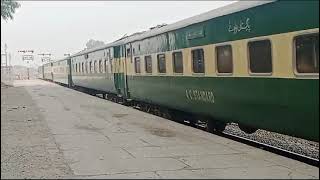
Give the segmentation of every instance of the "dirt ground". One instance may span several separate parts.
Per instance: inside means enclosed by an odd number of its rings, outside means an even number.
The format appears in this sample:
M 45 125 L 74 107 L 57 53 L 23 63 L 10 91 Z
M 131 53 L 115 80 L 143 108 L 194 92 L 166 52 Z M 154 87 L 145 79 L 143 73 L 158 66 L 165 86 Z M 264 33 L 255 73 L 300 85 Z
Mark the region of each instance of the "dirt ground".
M 14 178 L 14 179 L 37 178 L 62 178 L 72 176 L 72 172 L 65 161 L 61 152 L 48 128 L 47 124 L 43 118 L 42 118 L 38 108 L 34 103 L 30 96 L 23 87 L 12 87 L 1 83 L 1 179 Z

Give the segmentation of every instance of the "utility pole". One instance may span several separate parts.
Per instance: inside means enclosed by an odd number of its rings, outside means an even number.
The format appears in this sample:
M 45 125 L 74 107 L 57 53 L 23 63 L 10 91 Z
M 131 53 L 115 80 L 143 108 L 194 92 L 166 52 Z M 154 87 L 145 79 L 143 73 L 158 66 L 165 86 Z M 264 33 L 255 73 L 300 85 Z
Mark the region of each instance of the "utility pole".
M 30 79 L 29 68 L 30 68 L 29 65 L 30 67 L 29 61 L 33 61 L 34 60 L 34 56 L 29 54 L 30 55 L 22 55 L 22 59 L 23 61 L 27 61 L 27 77 L 28 81 Z M 34 52 L 34 50 L 20 50 L 17 52 L 24 53 L 30 52 L 32 55 Z

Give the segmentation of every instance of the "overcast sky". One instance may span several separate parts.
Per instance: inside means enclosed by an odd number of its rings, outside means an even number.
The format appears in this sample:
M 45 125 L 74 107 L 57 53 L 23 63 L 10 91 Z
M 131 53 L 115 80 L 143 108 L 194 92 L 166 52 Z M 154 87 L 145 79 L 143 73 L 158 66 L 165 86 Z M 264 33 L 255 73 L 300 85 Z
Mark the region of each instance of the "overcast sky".
M 108 43 L 120 38 L 125 34 L 131 34 L 138 31 L 146 30 L 153 26 L 164 23 L 170 24 L 189 17 L 223 6 L 233 3 L 233 1 L 151 1 L 118 1 L 96 1 L 94 2 L 84 1 L 20 1 L 21 6 L 14 15 L 14 20 L 6 22 L 1 19 L 1 53 L 6 42 L 8 46 L 8 52 L 12 53 L 12 57 L 11 64 L 23 64 L 21 56 L 17 50 L 35 50 L 35 64 L 40 64 L 40 57 L 36 54 L 43 53 L 52 53 L 54 59 L 58 59 L 63 58 L 64 53 L 75 53 L 85 48 L 86 42 L 90 39 L 100 40 Z

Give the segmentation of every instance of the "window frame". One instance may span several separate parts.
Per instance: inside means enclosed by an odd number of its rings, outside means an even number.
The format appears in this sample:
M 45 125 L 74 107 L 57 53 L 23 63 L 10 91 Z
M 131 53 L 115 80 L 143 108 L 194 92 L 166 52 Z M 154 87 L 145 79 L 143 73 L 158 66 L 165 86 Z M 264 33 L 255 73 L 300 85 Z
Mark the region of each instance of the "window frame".
M 135 74 L 141 74 L 141 59 L 138 55 L 137 57 L 134 57 L 134 70 Z M 137 72 L 136 58 L 137 59 L 139 59 L 139 72 Z
M 98 62 L 98 69 L 99 73 L 103 73 L 103 69 L 102 64 L 103 63 L 101 58 Z
M 159 74 L 166 74 L 167 72 L 167 67 L 166 58 L 166 54 L 164 53 L 161 53 L 157 54 L 157 70 Z M 159 65 L 159 56 L 163 56 L 162 55 L 164 56 L 164 62 L 165 72 L 160 72 Z
M 318 77 L 319 79 L 319 73 L 301 73 L 297 71 L 297 67 L 296 50 L 296 39 L 301 36 L 306 36 L 315 34 L 319 34 L 319 31 L 315 31 L 313 32 L 305 32 L 299 33 L 293 36 L 292 41 L 292 64 L 293 62 L 292 66 L 294 74 L 297 77 Z
M 144 69 L 146 74 L 150 74 L 149 75 L 153 73 L 153 68 L 152 55 L 145 55 L 144 58 L 144 63 L 145 67 L 144 65 L 145 69 Z M 150 57 L 151 65 L 151 72 L 147 72 L 147 67 L 148 69 L 147 64 L 147 60 L 146 62 L 147 59 L 145 58 Z
M 203 47 L 193 47 L 195 48 L 191 48 L 190 52 L 191 62 L 191 71 L 193 75 L 201 75 L 199 76 L 205 75 L 206 71 L 205 60 L 205 52 Z M 193 61 L 193 51 L 197 51 L 195 50 L 202 50 L 203 52 L 203 70 L 205 71 L 201 72 L 194 72 Z
M 89 74 L 92 74 L 92 61 L 89 61 Z
M 256 38 L 248 40 L 246 44 L 247 54 L 247 62 L 248 74 L 251 76 L 272 76 L 274 72 L 274 65 L 273 60 L 274 62 L 273 47 L 273 43 L 271 39 L 269 38 Z M 270 42 L 271 54 L 271 72 L 263 73 L 259 73 L 253 72 L 251 71 L 250 62 L 250 56 L 249 43 L 251 42 L 255 42 L 257 41 L 268 41 Z
M 93 73 L 96 74 L 97 72 L 97 60 L 94 60 L 93 69 Z
M 172 58 L 172 70 L 174 75 L 183 75 L 185 70 L 183 56 L 184 58 L 183 51 L 184 50 L 175 50 L 177 51 L 173 51 L 171 54 Z M 174 55 L 176 53 L 181 53 L 182 57 L 181 60 L 182 58 L 182 72 L 175 72 L 175 64 L 174 60 L 175 62 Z
M 107 65 L 107 61 L 108 61 L 105 57 L 104 62 L 104 73 L 108 74 L 108 70 L 107 67 L 108 69 Z
M 82 70 L 81 68 L 83 75 L 84 73 L 84 62 L 81 63 L 82 68 Z
M 214 47 L 215 53 L 215 71 L 218 76 L 232 76 L 234 73 L 235 68 L 234 65 L 234 55 L 233 48 L 232 44 L 228 43 L 224 43 L 222 44 L 218 44 Z M 229 46 L 231 47 L 232 61 L 232 72 L 230 73 L 220 73 L 218 70 L 218 58 L 217 49 L 218 47 L 222 47 L 224 46 Z
M 85 72 L 87 75 L 88 71 L 88 63 L 89 62 L 85 61 Z

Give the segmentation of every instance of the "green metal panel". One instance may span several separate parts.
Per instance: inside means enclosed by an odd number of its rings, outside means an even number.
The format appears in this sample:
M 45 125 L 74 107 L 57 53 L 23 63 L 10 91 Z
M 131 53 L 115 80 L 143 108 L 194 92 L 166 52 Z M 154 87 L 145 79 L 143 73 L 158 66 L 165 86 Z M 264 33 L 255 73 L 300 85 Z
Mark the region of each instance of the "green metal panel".
M 215 18 L 166 33 L 151 37 L 138 41 L 132 43 L 132 47 L 134 51 L 135 56 L 185 48 L 205 45 L 256 37 L 283 33 L 315 28 L 319 28 L 319 1 L 311 1 L 278 1 L 266 4 L 245 10 L 231 14 Z
M 136 56 L 144 54 L 150 54 L 160 52 L 168 51 L 168 41 L 167 34 L 162 34 L 157 36 L 148 38 L 141 41 L 137 41 L 132 43 L 132 47 L 134 56 Z
M 78 75 L 72 75 L 73 84 L 77 86 L 79 86 L 97 90 L 113 93 L 117 94 L 114 83 L 114 78 L 113 74 L 109 73 L 111 74 L 102 73 L 104 74 L 96 74 Z
M 114 73 L 114 79 L 115 87 L 117 90 L 118 94 L 120 94 L 124 96 L 126 95 L 125 82 L 124 73 Z
M 113 46 L 113 50 L 114 54 L 113 52 L 114 58 L 120 58 L 121 54 L 120 50 L 120 46 L 115 46 L 114 48 Z
M 279 1 L 272 3 L 270 3 L 235 13 L 216 18 L 200 23 L 189 26 L 169 33 L 170 50 L 178 49 L 197 46 L 217 43 L 255 37 L 282 33 L 308 29 L 319 28 L 319 1 Z M 197 38 L 188 39 L 190 34 L 199 32 L 203 28 L 204 35 Z
M 277 132 L 304 138 L 319 141 L 319 81 L 310 79 L 288 79 L 266 78 L 232 77 L 225 78 L 217 77 L 195 77 L 173 76 L 134 76 L 129 78 L 128 84 L 132 98 L 150 103 L 153 103 L 185 111 L 212 117 L 220 120 L 238 122 L 248 125 Z

